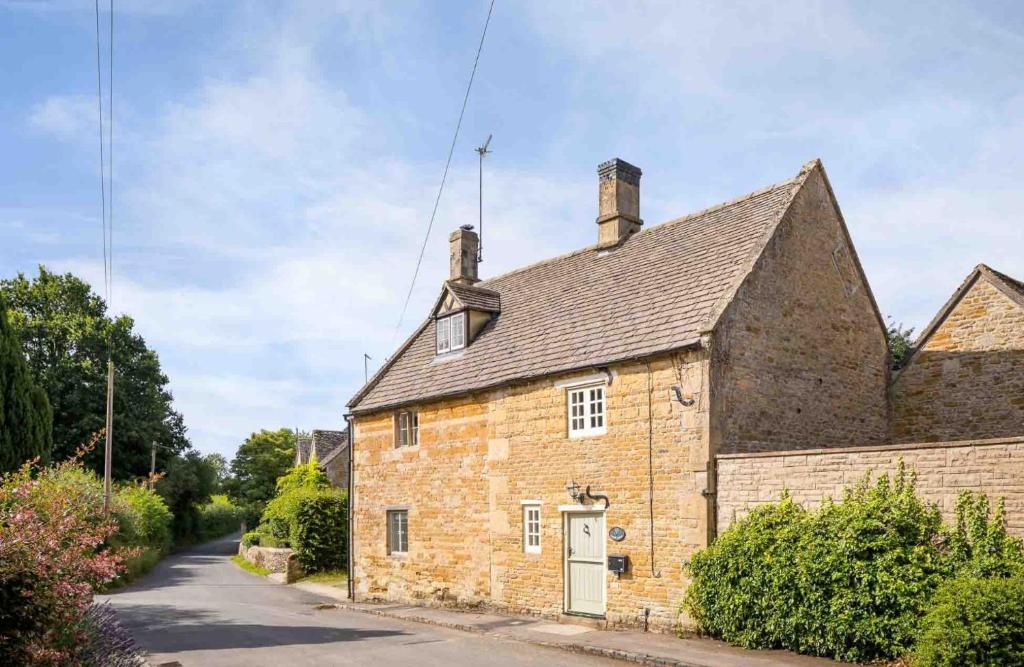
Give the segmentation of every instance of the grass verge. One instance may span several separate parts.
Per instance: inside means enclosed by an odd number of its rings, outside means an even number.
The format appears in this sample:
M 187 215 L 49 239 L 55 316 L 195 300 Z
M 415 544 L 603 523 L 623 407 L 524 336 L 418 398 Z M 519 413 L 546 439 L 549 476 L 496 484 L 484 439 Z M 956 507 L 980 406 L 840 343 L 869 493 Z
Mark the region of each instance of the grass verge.
M 337 587 L 343 587 L 347 586 L 348 577 L 346 572 L 342 570 L 331 570 L 308 575 L 300 579 L 301 582 L 322 584 Z
M 231 560 L 241 568 L 249 572 L 262 576 L 266 576 L 271 574 L 271 570 L 252 564 L 237 554 L 231 557 Z

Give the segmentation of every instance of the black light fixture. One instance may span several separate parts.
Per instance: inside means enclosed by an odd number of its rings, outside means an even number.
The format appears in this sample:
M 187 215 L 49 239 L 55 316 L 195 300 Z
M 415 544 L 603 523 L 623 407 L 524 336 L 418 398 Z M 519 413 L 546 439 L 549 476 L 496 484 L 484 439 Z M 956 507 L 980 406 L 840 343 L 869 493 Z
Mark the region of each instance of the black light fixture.
M 580 502 L 581 494 L 580 487 L 574 480 L 570 480 L 566 485 L 565 489 L 569 495 L 575 502 Z

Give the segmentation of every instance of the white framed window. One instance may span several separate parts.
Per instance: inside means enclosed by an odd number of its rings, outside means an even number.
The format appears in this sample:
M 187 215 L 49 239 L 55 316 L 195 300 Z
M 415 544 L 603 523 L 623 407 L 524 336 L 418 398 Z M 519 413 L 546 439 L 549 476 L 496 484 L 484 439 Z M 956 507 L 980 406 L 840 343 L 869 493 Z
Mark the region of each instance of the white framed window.
M 464 348 L 466 344 L 466 315 L 464 311 L 436 319 L 436 352 L 440 354 Z
M 418 445 L 418 413 L 415 411 L 408 410 L 397 412 L 395 418 L 396 422 L 395 427 L 395 447 L 406 447 Z
M 523 552 L 537 554 L 541 553 L 541 507 L 539 502 L 523 501 Z
M 436 319 L 436 350 L 438 354 L 442 354 L 451 350 L 451 322 L 449 317 Z
M 448 319 L 450 320 L 451 338 L 451 350 L 461 349 L 465 347 L 466 343 L 465 313 L 462 312 L 451 315 Z
M 605 403 L 605 387 L 600 385 L 576 387 L 567 389 L 568 429 L 570 437 L 579 437 L 604 434 L 606 430 Z
M 408 510 L 388 510 L 386 514 L 387 518 L 387 548 L 388 554 L 404 554 L 408 552 Z

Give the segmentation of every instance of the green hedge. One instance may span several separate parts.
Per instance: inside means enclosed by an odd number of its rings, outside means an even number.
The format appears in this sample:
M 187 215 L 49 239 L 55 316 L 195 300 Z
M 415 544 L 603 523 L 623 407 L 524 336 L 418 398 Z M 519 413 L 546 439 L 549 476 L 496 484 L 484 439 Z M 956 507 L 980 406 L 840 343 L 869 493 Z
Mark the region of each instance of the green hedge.
M 238 530 L 245 519 L 245 511 L 231 503 L 226 495 L 214 495 L 209 503 L 199 508 L 197 534 L 199 541 L 208 541 L 231 533 Z
M 118 523 L 118 532 L 114 539 L 119 545 L 143 547 L 164 554 L 169 550 L 172 540 L 171 528 L 173 517 L 165 502 L 155 491 L 140 485 L 133 485 L 119 488 L 113 501 L 114 513 Z
M 347 495 L 341 491 L 325 491 L 314 497 L 305 499 L 300 503 L 296 516 L 296 523 L 294 546 L 298 560 L 306 573 L 342 569 L 347 566 Z
M 1024 577 L 984 578 L 960 577 L 947 582 L 937 591 L 931 608 L 924 618 L 913 663 L 914 667 L 943 667 L 1024 665 Z
M 984 495 L 961 494 L 955 527 L 943 528 L 937 507 L 926 504 L 916 495 L 914 475 L 908 475 L 901 464 L 897 474 L 871 483 L 868 476 L 847 491 L 840 502 L 825 501 L 819 510 L 810 513 L 785 496 L 780 503 L 760 507 L 735 523 L 712 544 L 694 557 L 689 568 L 692 580 L 683 606 L 703 632 L 749 648 L 780 648 L 858 662 L 901 657 L 911 652 L 917 643 L 922 619 L 931 607 L 936 589 L 951 577 L 1005 577 L 1024 572 L 1024 550 L 1020 540 L 1007 535 L 1001 501 L 992 512 Z

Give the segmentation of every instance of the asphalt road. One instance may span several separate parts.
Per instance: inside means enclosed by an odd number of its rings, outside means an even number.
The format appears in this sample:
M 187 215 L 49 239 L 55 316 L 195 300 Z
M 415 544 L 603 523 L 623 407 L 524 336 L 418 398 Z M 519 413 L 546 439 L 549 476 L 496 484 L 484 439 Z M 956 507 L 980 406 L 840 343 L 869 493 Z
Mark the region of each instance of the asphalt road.
M 178 661 L 183 667 L 328 666 L 352 665 L 438 667 L 521 666 L 611 667 L 622 663 L 499 639 L 335 609 L 316 609 L 317 605 L 331 601 L 244 571 L 228 559 L 237 551 L 237 536 L 213 542 L 172 556 L 159 563 L 148 575 L 126 588 L 104 597 L 113 604 L 140 646 L 148 651 L 152 665 Z

